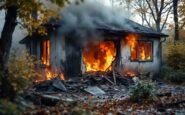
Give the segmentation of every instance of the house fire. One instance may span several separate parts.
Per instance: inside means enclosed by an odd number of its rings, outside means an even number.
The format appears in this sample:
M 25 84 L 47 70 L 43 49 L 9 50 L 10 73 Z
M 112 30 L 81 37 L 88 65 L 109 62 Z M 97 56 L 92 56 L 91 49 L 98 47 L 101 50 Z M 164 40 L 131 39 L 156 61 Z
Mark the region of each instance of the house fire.
M 66 8 L 62 16 L 62 20 L 58 21 L 52 19 L 45 25 L 48 30 L 48 36 L 43 36 L 36 32 L 20 41 L 20 43 L 25 44 L 29 52 L 42 62 L 42 65 L 38 65 L 39 68 L 44 68 L 47 74 L 45 79 L 49 79 L 58 74 L 62 79 L 67 78 L 71 78 L 83 76 L 84 73 L 100 72 L 104 72 L 113 70 L 114 68 L 118 68 L 122 73 L 130 76 L 134 76 L 138 73 L 145 72 L 149 72 L 157 75 L 160 69 L 161 61 L 161 48 L 162 42 L 160 38 L 167 37 L 167 35 L 157 32 L 152 29 L 143 26 L 120 15 L 117 11 L 105 10 L 99 11 L 97 7 L 90 5 L 86 4 L 84 5 L 74 6 Z

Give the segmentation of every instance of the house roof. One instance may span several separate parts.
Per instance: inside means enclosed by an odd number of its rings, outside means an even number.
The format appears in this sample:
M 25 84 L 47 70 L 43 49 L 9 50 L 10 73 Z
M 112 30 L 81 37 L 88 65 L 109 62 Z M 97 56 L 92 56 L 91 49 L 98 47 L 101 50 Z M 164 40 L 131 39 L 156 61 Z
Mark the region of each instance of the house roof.
M 150 37 L 158 37 L 156 38 L 163 37 L 167 37 L 169 36 L 160 32 L 158 32 L 155 30 L 151 28 L 146 27 L 133 21 L 129 19 L 124 19 L 123 23 L 124 23 L 123 25 L 125 24 L 125 26 L 117 25 L 118 24 L 110 23 L 100 23 L 96 24 L 96 30 L 99 30 L 110 33 L 121 35 L 126 33 L 127 34 L 137 34 Z M 51 19 L 45 26 L 57 27 L 61 27 L 62 30 L 63 24 L 64 22 L 60 20 L 58 21 L 52 18 Z M 28 38 L 29 40 L 29 36 L 27 36 L 21 40 L 20 43 L 24 44 L 27 40 Z
M 97 28 L 97 29 L 102 30 L 113 33 L 117 33 L 118 34 L 125 33 L 129 34 L 130 33 L 137 34 L 150 37 L 168 37 L 168 35 L 164 34 L 153 29 L 148 27 L 146 27 L 131 20 L 127 19 L 125 19 L 124 22 L 126 25 L 127 26 L 112 25 L 113 24 L 102 25 Z
M 111 32 L 110 31 L 114 33 L 130 33 L 139 34 L 144 36 L 157 37 L 168 37 L 168 35 L 164 34 L 153 29 L 142 25 L 127 18 L 124 18 L 122 23 L 117 23 L 111 22 L 113 23 L 103 22 L 94 22 L 94 25 L 97 30 L 102 30 L 107 31 Z M 60 25 L 62 30 L 63 25 L 65 25 L 65 21 L 67 20 L 63 19 L 65 20 L 56 21 L 56 20 L 52 18 L 49 22 L 49 25 Z M 82 28 L 84 28 L 83 26 Z M 80 29 L 80 26 L 79 27 Z

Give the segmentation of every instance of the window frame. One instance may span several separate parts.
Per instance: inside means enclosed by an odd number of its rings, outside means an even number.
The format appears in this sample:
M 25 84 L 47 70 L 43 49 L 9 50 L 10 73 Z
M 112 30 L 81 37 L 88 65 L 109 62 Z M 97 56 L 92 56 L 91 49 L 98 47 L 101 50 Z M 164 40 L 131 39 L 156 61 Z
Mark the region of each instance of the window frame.
M 154 54 L 152 53 L 154 53 L 153 49 L 154 51 L 153 45 L 154 47 L 153 42 L 152 40 L 137 40 L 137 44 L 138 43 L 136 52 L 137 54 L 137 59 L 131 59 L 132 55 L 131 46 L 130 49 L 130 61 L 133 62 L 153 62 Z M 141 43 L 142 42 L 147 43 L 151 43 L 151 59 L 150 60 L 144 59 L 146 60 L 141 60 L 139 57 L 140 53 L 139 55 L 139 43 Z M 145 47 L 146 47 L 146 46 L 145 45 Z

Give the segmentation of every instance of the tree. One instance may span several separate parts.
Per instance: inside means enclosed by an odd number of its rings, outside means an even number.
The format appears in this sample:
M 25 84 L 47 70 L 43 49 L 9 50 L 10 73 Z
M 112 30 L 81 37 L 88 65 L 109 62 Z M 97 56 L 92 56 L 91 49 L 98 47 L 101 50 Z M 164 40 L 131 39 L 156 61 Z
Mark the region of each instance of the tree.
M 151 23 L 150 20 L 151 22 L 150 18 L 152 17 L 148 16 L 147 17 L 148 8 L 148 4 L 147 6 L 146 0 L 135 0 L 134 2 L 135 6 L 134 4 L 135 8 L 135 10 L 139 15 L 140 16 L 142 21 L 142 25 L 144 25 L 145 21 L 149 27 L 151 27 Z
M 163 30 L 168 18 L 172 8 L 172 0 L 136 0 L 134 3 L 136 7 L 136 11 L 140 13 L 141 18 L 142 18 L 144 24 L 144 20 L 148 26 L 151 27 L 154 25 L 152 24 L 154 21 L 155 27 L 155 29 L 159 32 L 161 32 Z
M 179 18 L 179 23 L 180 29 L 184 29 L 185 25 L 185 0 L 180 0 L 179 3 L 179 7 L 178 11 L 179 15 L 178 14 Z
M 120 5 L 123 5 L 124 4 L 126 9 L 129 11 L 130 11 L 131 5 L 131 4 L 133 0 L 117 0 L 120 1 Z
M 174 20 L 175 30 L 174 31 L 175 35 L 174 40 L 179 40 L 179 29 L 178 16 L 178 11 L 177 13 L 178 8 L 178 4 L 179 0 L 173 0 L 173 8 Z
M 7 64 L 11 46 L 12 42 L 12 36 L 16 26 L 19 23 L 24 27 L 30 32 L 36 29 L 40 30 L 41 34 L 43 32 L 44 34 L 44 27 L 40 25 L 42 25 L 48 21 L 51 16 L 57 16 L 53 13 L 54 11 L 44 6 L 43 2 L 42 2 L 38 0 L 0 0 L 0 6 L 1 10 L 5 10 L 6 14 L 5 15 L 5 21 L 4 26 L 1 33 L 0 46 L 0 73 L 1 71 L 0 78 L 1 82 L 0 85 L 1 85 L 0 89 L 1 97 L 9 97 L 13 98 L 14 94 L 10 84 L 9 81 L 8 74 L 8 70 L 6 66 Z M 69 0 L 49 0 L 52 2 L 57 4 L 61 6 L 65 6 L 63 5 Z M 39 12 L 40 15 L 39 19 L 36 19 L 30 15 L 34 12 L 33 11 Z M 21 22 L 18 22 L 19 19 Z
M 154 21 L 156 26 L 156 30 L 159 32 L 161 32 L 163 29 L 165 25 L 169 15 L 172 8 L 171 3 L 172 3 L 171 0 L 165 0 L 167 1 L 163 0 L 159 0 L 161 1 L 155 0 L 146 0 L 147 3 L 149 7 L 151 15 L 152 15 Z M 166 15 L 164 21 L 162 25 L 161 24 L 163 14 L 164 14 Z

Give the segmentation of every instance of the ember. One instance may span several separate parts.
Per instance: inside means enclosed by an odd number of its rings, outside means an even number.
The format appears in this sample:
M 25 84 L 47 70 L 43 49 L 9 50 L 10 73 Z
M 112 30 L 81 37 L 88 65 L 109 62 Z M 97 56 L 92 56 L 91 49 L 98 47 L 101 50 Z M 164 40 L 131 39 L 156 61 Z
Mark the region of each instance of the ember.
M 127 76 L 131 77 L 135 77 L 137 75 L 136 72 L 132 71 L 128 71 L 127 73 L 126 71 Z
M 114 43 L 110 41 L 103 41 L 105 42 L 101 42 L 97 44 L 93 43 L 89 43 L 85 48 L 86 48 L 83 53 L 83 60 L 85 64 L 86 68 L 86 72 L 102 71 L 106 71 L 107 69 L 111 69 L 110 65 L 111 67 L 112 62 L 115 58 L 116 52 Z

